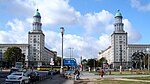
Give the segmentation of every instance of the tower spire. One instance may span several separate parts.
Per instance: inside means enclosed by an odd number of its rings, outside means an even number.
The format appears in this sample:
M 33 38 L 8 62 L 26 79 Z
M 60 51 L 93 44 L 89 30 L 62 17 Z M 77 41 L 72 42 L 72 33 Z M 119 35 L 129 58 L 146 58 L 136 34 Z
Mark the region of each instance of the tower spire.
M 37 9 L 33 16 L 33 24 L 32 22 L 33 26 L 33 31 L 39 32 L 40 31 L 41 32 L 42 31 L 41 28 L 42 25 L 41 20 L 41 16 L 38 9 Z
M 122 22 L 122 18 L 123 18 L 121 13 L 120 10 L 117 10 L 116 14 L 115 15 L 115 24 L 114 22 L 115 31 L 113 32 L 118 33 L 124 33 L 125 32 L 123 28 L 124 24 Z

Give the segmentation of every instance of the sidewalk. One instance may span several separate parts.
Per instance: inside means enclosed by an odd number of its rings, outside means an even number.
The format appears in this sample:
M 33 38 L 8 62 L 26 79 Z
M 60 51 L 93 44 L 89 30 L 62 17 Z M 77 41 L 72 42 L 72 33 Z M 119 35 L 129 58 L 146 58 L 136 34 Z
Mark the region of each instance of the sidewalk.
M 82 72 L 80 78 L 80 80 L 76 80 L 75 83 L 76 84 L 84 84 L 85 83 L 90 84 L 94 84 L 94 81 L 102 81 L 100 80 L 96 80 L 100 78 L 100 76 L 99 75 L 95 75 L 92 73 L 86 72 Z M 145 82 L 150 83 L 150 80 L 144 80 L 130 79 L 125 78 L 128 77 L 143 77 L 150 76 L 150 75 L 106 75 L 105 74 L 104 79 L 107 78 L 105 79 L 116 80 L 128 81 L 132 81 Z
M 150 84 L 150 80 L 141 80 L 133 79 L 121 78 L 115 78 L 111 80 L 119 80 L 128 81 L 132 81 L 145 82 L 149 82 Z
M 98 75 L 92 74 L 94 73 L 85 72 L 81 72 L 80 77 L 80 79 L 89 79 L 100 78 L 100 76 Z

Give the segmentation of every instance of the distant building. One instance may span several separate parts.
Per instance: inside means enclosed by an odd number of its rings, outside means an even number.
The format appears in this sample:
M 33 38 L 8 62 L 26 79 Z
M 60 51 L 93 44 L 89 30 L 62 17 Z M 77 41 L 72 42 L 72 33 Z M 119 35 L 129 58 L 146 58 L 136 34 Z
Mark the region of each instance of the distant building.
M 4 59 L 4 53 L 7 49 L 9 47 L 15 46 L 20 48 L 22 51 L 22 53 L 24 53 L 26 57 L 25 58 L 26 66 L 33 66 L 38 67 L 44 65 L 49 65 L 51 60 L 51 58 L 55 59 L 57 55 L 57 52 L 55 51 L 49 50 L 49 49 L 45 47 L 45 36 L 43 32 L 42 31 L 41 15 L 40 14 L 38 10 L 38 8 L 33 17 L 32 30 L 28 32 L 28 44 L 0 44 L 0 58 L 3 59 Z
M 114 27 L 115 29 L 112 35 L 111 36 L 111 46 L 110 46 L 105 50 L 99 53 L 98 55 L 98 59 L 103 58 L 101 57 L 105 57 L 108 61 L 109 65 L 111 65 L 112 68 L 119 68 L 119 67 L 121 64 L 123 68 L 127 68 L 132 67 L 131 61 L 131 57 L 133 54 L 134 53 L 138 51 L 141 51 L 145 53 L 147 48 L 150 48 L 150 44 L 128 44 L 128 41 L 127 32 L 124 31 L 124 24 L 122 22 L 122 17 L 123 19 L 122 15 L 119 10 L 118 10 L 115 16 L 115 20 Z

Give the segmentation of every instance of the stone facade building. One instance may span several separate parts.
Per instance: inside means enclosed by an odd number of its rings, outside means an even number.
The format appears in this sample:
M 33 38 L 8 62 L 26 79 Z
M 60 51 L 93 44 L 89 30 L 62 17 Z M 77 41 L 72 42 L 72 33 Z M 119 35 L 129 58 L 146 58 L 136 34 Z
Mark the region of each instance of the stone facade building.
M 32 30 L 28 32 L 28 44 L 0 44 L 0 56 L 1 60 L 4 60 L 4 53 L 7 49 L 9 47 L 15 46 L 20 48 L 22 51 L 22 53 L 24 53 L 26 57 L 25 58 L 26 66 L 33 66 L 38 67 L 44 65 L 49 65 L 51 60 L 51 58 L 55 59 L 57 55 L 57 52 L 55 51 L 49 50 L 49 49 L 45 47 L 45 36 L 43 32 L 42 31 L 41 15 L 40 14 L 37 8 L 37 11 L 35 13 L 33 17 Z
M 105 50 L 99 53 L 98 55 L 98 59 L 103 58 L 101 57 L 105 57 L 107 60 L 109 65 L 111 65 L 111 68 L 119 68 L 121 65 L 123 68 L 127 68 L 132 67 L 131 58 L 131 57 L 133 54 L 134 53 L 138 51 L 144 52 L 144 53 L 148 52 L 145 50 L 150 49 L 150 44 L 128 44 L 128 41 L 127 32 L 124 31 L 124 24 L 122 23 L 122 19 L 123 17 L 120 11 L 118 10 L 115 16 L 115 18 L 114 29 L 115 29 L 111 36 L 111 46 L 110 46 Z

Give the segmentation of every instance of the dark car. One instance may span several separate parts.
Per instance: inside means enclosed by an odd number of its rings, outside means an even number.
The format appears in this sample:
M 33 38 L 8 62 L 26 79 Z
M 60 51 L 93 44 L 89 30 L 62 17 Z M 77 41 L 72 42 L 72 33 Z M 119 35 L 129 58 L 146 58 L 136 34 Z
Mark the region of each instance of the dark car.
M 19 71 L 19 69 L 17 68 L 11 68 L 9 74 L 10 76 L 11 73 Z
M 32 82 L 39 81 L 39 73 L 34 71 L 30 71 L 32 72 L 26 72 L 26 73 L 30 78 L 31 83 Z

